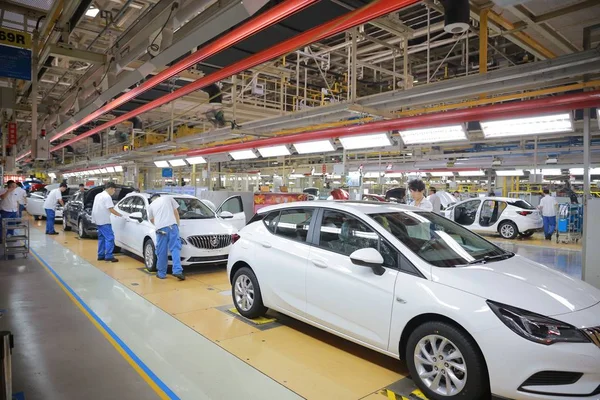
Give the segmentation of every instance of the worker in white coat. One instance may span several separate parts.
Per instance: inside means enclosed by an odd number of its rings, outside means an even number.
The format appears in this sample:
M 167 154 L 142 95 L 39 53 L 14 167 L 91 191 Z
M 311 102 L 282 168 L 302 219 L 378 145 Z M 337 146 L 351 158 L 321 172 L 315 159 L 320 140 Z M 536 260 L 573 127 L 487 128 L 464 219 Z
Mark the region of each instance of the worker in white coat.
M 54 189 L 50 191 L 45 200 L 43 205 L 45 210 L 46 216 L 46 229 L 45 231 L 46 235 L 58 235 L 54 228 L 55 222 L 55 212 L 56 208 L 59 203 L 64 207 L 64 202 L 62 198 L 63 193 L 67 190 L 67 184 L 63 182 L 59 186 L 59 188 Z
M 540 201 L 538 208 L 540 209 L 543 219 L 544 232 L 546 240 L 551 240 L 556 227 L 556 208 L 557 202 L 555 198 L 550 195 L 549 189 L 543 189 L 544 197 Z
M 150 204 L 148 211 L 148 217 L 150 221 L 156 228 L 156 235 L 157 245 L 156 249 L 157 255 L 157 278 L 161 279 L 165 279 L 167 273 L 168 255 L 170 251 L 173 263 L 172 270 L 172 274 L 180 280 L 185 280 L 181 263 L 180 253 L 182 246 L 179 234 L 179 229 L 180 219 L 178 210 L 179 205 L 172 196 L 161 196 Z

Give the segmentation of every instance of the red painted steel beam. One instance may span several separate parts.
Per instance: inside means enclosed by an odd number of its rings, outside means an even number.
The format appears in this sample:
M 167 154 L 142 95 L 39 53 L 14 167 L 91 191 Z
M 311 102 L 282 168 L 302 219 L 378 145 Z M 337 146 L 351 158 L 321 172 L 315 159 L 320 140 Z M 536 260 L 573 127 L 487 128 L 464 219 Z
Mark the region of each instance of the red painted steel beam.
M 233 75 L 252 68 L 271 60 L 282 56 L 310 44 L 321 40 L 367 22 L 416 3 L 421 0 L 376 0 L 363 7 L 353 11 L 324 24 L 314 28 L 224 68 L 146 104 L 134 110 L 116 118 L 78 136 L 52 148 L 51 151 L 55 151 L 130 119 L 140 114 L 154 109 Z
M 331 128 L 317 131 L 312 131 L 246 142 L 175 153 L 179 155 L 191 157 L 223 153 L 240 150 L 318 140 L 337 138 L 347 136 L 360 135 L 398 130 L 432 127 L 477 121 L 532 116 L 556 112 L 600 106 L 600 90 L 524 101 L 490 105 L 481 107 L 426 114 L 357 125 Z
M 259 32 L 312 5 L 321 0 L 289 0 L 276 6 L 207 45 L 183 59 L 174 65 L 155 75 L 139 86 L 113 100 L 69 127 L 55 134 L 50 140 L 54 141 L 138 96 L 170 78 L 200 62 L 207 59 L 223 50 L 228 48 Z

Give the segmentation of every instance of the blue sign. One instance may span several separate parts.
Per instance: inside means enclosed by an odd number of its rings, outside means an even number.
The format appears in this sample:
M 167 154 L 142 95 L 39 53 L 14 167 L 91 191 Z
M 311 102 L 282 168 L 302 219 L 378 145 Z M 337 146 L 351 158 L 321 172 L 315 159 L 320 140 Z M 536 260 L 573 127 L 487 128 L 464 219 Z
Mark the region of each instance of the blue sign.
M 13 47 L 0 45 L 0 64 L 0 77 L 16 78 L 31 81 L 31 51 L 29 50 Z
M 173 176 L 173 169 L 171 168 L 163 168 L 162 171 L 162 177 L 165 178 L 172 178 Z

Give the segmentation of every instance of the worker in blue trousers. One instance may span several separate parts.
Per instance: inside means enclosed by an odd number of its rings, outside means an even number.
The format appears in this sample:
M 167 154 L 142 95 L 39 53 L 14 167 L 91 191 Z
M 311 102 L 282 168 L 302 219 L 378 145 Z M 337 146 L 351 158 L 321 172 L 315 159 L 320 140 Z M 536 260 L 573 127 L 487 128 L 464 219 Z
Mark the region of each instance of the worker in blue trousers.
M 180 221 L 178 209 L 180 205 L 170 196 L 161 196 L 150 204 L 148 211 L 148 217 L 151 223 L 155 225 L 157 244 L 156 248 L 157 256 L 157 278 L 162 279 L 166 278 L 168 262 L 168 253 L 170 252 L 173 263 L 172 270 L 172 275 L 181 280 L 185 280 L 181 263 L 180 253 L 182 246 L 179 234 L 179 227 Z
M 43 205 L 46 215 L 46 229 L 45 231 L 46 235 L 58 235 L 54 228 L 55 224 L 55 212 L 56 208 L 59 203 L 64 207 L 64 201 L 62 198 L 63 193 L 67 190 L 67 183 L 61 183 L 58 188 L 51 190 L 47 196 L 45 200 Z
M 113 197 L 116 191 L 116 185 L 112 182 L 108 182 L 105 186 L 105 190 L 94 198 L 92 210 L 92 222 L 97 225 L 98 239 L 98 247 L 97 260 L 109 262 L 118 262 L 119 260 L 114 257 L 114 234 L 111 223 L 111 214 L 121 218 L 122 215 L 114 209 Z
M 540 201 L 538 208 L 540 209 L 543 219 L 543 223 L 545 238 L 547 240 L 551 240 L 556 227 L 556 210 L 557 202 L 555 198 L 550 195 L 549 189 L 543 189 L 544 197 Z
M 8 180 L 5 190 L 0 188 L 0 243 L 2 240 L 2 219 L 13 219 L 18 217 L 19 202 L 19 193 L 16 189 L 18 188 L 14 180 Z M 13 230 L 7 230 L 7 236 L 13 235 Z

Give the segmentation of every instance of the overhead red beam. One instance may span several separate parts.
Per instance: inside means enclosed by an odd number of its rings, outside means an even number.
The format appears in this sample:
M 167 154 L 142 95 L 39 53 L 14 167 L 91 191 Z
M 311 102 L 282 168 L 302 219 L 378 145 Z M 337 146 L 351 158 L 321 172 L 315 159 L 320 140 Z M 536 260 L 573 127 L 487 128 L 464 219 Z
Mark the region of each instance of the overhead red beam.
M 50 142 L 54 141 L 138 96 L 181 72 L 202 61 L 207 59 L 221 51 L 228 48 L 261 31 L 321 0 L 288 0 L 259 15 L 248 22 L 219 38 L 183 59 L 174 65 L 155 75 L 139 86 L 122 95 L 65 129 L 52 136 Z
M 600 90 L 588 92 L 550 97 L 532 100 L 499 104 L 414 116 L 357 125 L 338 127 L 321 130 L 281 136 L 265 139 L 188 151 L 177 152 L 176 155 L 197 156 L 203 156 L 241 150 L 310 141 L 337 138 L 347 136 L 375 133 L 398 130 L 433 127 L 475 121 L 530 116 L 600 106 Z
M 367 5 L 294 37 L 253 55 L 204 77 L 177 90 L 141 106 L 134 110 L 116 118 L 50 149 L 55 151 L 130 119 L 140 114 L 154 109 L 233 75 L 252 68 L 271 60 L 282 56 L 307 45 L 321 40 L 367 22 L 416 3 L 421 0 L 375 0 Z

